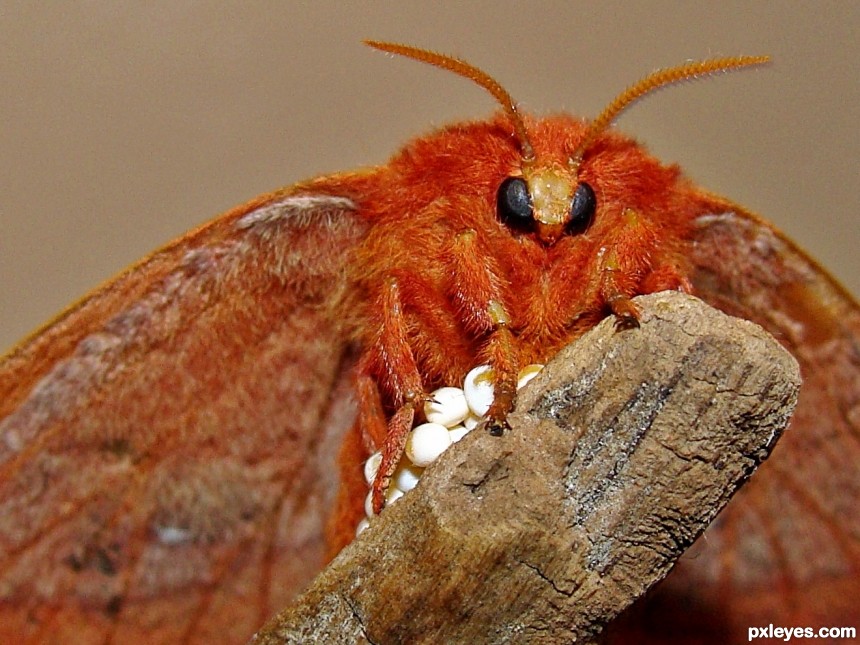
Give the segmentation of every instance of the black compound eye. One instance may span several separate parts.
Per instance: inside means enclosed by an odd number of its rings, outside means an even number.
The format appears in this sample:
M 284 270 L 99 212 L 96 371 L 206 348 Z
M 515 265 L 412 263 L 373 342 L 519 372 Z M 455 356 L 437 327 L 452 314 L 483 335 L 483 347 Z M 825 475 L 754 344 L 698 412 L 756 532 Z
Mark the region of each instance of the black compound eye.
M 520 230 L 531 230 L 534 225 L 534 219 L 532 201 L 525 180 L 519 177 L 509 177 L 502 182 L 497 192 L 497 212 L 502 222 L 508 227 Z
M 585 231 L 590 224 L 594 216 L 596 208 L 596 197 L 594 192 L 590 185 L 584 182 L 580 182 L 577 186 L 571 203 L 570 214 L 570 220 L 567 226 L 568 233 L 579 233 Z

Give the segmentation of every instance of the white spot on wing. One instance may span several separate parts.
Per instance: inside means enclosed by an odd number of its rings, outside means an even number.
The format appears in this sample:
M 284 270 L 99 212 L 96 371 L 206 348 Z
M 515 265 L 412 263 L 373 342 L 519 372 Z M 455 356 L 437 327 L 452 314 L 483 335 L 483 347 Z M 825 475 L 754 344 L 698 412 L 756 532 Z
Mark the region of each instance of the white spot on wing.
M 236 222 L 236 227 L 240 229 L 246 229 L 262 224 L 270 224 L 277 221 L 301 216 L 314 211 L 330 211 L 353 210 L 357 207 L 352 200 L 344 197 L 321 195 L 304 195 L 291 197 L 278 201 L 270 203 L 245 215 Z
M 174 526 L 156 526 L 155 531 L 159 541 L 163 544 L 171 546 L 185 543 L 191 540 L 192 535 L 190 530 Z
M 14 428 L 9 428 L 4 430 L 1 436 L 5 445 L 11 452 L 16 453 L 20 452 L 24 446 L 24 442 L 21 437 L 19 432 Z
M 729 221 L 738 217 L 734 212 L 725 212 L 723 213 L 709 213 L 701 215 L 695 218 L 694 222 L 697 226 L 701 226 L 713 224 L 715 222 Z

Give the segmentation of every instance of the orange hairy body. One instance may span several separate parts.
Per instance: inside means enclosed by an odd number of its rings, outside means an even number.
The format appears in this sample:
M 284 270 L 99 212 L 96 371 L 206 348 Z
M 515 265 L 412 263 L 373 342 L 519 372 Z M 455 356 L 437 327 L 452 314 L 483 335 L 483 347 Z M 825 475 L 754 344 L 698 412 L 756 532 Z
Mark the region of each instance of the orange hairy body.
M 627 314 L 632 296 L 670 289 L 692 292 L 690 248 L 695 216 L 720 209 L 720 202 L 696 189 L 675 166 L 663 165 L 630 138 L 606 131 L 591 144 L 575 173 L 567 164 L 588 130 L 587 123 L 566 115 L 524 120 L 536 157 L 530 168 L 550 168 L 591 186 L 597 199 L 593 221 L 584 229 L 547 243 L 534 231 L 513 231 L 497 216 L 497 191 L 505 178 L 522 175 L 522 156 L 505 114 L 488 121 L 455 125 L 409 144 L 382 169 L 379 183 L 387 189 L 364 200 L 360 210 L 368 216 L 369 232 L 355 253 L 349 274 L 354 300 L 345 308 L 363 352 L 358 365 L 359 418 L 342 457 L 343 481 L 347 483 L 330 537 L 334 552 L 351 539 L 362 514 L 366 485 L 358 474 L 369 453 L 382 448 L 384 463 L 397 464 L 417 406 L 437 387 L 460 382 L 470 369 L 485 362 L 493 368 L 496 382 L 512 387 L 519 368 L 546 360 L 609 314 Z M 504 324 L 493 317 L 500 309 L 507 315 Z M 396 423 L 388 422 L 398 412 L 407 418 Z

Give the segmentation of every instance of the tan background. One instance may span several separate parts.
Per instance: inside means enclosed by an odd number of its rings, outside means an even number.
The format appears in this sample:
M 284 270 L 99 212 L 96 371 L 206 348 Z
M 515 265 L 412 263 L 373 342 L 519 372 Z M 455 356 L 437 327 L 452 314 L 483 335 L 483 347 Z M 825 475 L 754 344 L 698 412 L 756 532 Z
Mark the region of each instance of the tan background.
M 456 118 L 481 118 L 496 107 L 484 92 L 455 77 L 407 61 L 390 59 L 358 44 L 365 37 L 397 40 L 460 55 L 496 75 L 527 110 L 568 110 L 591 116 L 627 84 L 655 68 L 707 56 L 767 52 L 776 58 L 770 68 L 687 85 L 658 94 L 625 115 L 620 123 L 665 159 L 680 162 L 699 183 L 758 210 L 799 241 L 855 293 L 860 292 L 857 203 L 860 106 L 858 83 L 860 3 L 640 3 L 484 2 L 430 9 L 425 2 L 370 5 L 190 2 L 121 3 L 107 0 L 76 3 L 4 2 L 0 8 L 0 350 L 117 270 L 193 226 L 259 193 L 312 175 L 384 161 L 405 139 Z

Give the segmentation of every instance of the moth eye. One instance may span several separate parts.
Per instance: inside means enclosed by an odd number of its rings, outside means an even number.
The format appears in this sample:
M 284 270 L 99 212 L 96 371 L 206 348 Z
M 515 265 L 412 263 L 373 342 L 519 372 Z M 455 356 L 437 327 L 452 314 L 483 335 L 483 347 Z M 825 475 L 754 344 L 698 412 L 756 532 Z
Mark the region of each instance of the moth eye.
M 570 220 L 567 227 L 569 233 L 579 233 L 585 231 L 590 224 L 594 216 L 596 208 L 596 197 L 594 192 L 590 185 L 584 182 L 580 182 L 577 186 L 572 199 L 570 213 Z
M 508 227 L 520 230 L 531 230 L 534 224 L 532 201 L 525 180 L 519 177 L 509 177 L 502 182 L 497 193 L 497 212 L 502 222 Z

